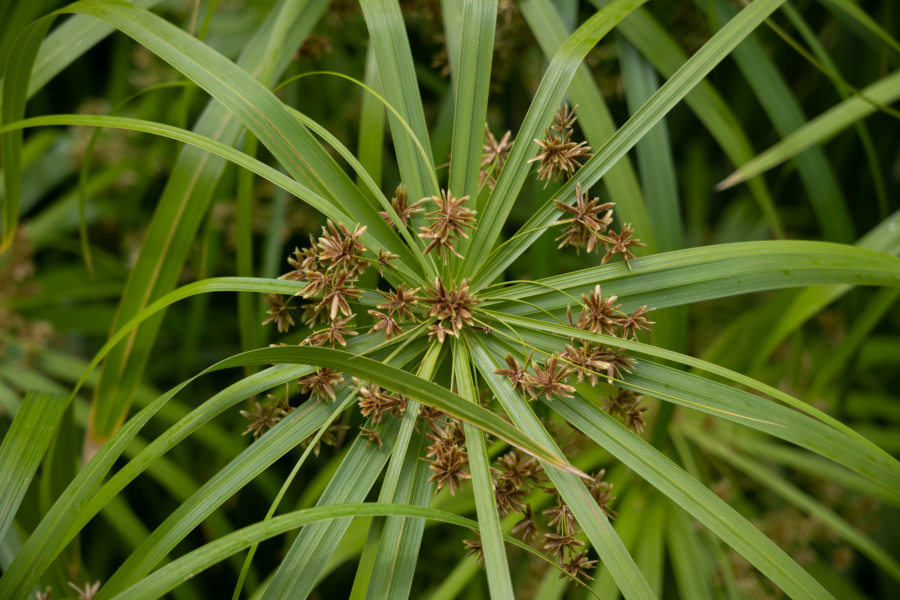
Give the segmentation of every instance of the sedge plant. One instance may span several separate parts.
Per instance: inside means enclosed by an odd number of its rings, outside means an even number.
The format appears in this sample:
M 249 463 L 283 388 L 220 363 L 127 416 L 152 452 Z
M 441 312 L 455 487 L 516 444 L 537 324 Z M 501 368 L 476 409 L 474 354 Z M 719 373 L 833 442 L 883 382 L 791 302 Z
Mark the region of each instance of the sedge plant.
M 770 526 L 752 523 L 755 485 L 788 504 L 785 520 L 810 518 L 806 536 L 823 535 L 900 582 L 900 563 L 860 530 L 852 517 L 766 466 L 767 459 L 896 507 L 900 496 L 900 468 L 889 452 L 799 394 L 790 394 L 736 369 L 686 354 L 687 305 L 728 296 L 798 287 L 759 309 L 762 331 L 721 334 L 754 337 L 763 355 L 851 286 L 883 286 L 868 308 L 882 316 L 893 304 L 900 279 L 896 212 L 856 244 L 840 219 L 847 209 L 829 191 L 820 152 L 796 157 L 828 241 L 749 241 L 684 248 L 677 200 L 663 183 L 674 181 L 664 118 L 687 100 L 734 164 L 754 158 L 746 136 L 708 81 L 709 72 L 733 53 L 757 78 L 778 77 L 754 44 L 754 32 L 782 8 L 800 24 L 803 17 L 780 0 L 755 0 L 736 10 L 727 2 L 707 14 L 715 32 L 689 57 L 671 52 L 644 0 L 597 1 L 572 34 L 550 0 L 440 2 L 449 69 L 447 166 L 434 155 L 440 132 L 430 132 L 401 5 L 395 0 L 360 0 L 369 42 L 363 82 L 347 74 L 311 72 L 283 78 L 291 57 L 329 6 L 322 0 L 282 0 L 272 6 L 235 61 L 212 48 L 197 29 L 184 30 L 150 11 L 154 1 L 82 0 L 30 23 L 8 49 L 2 100 L 3 246 L 8 267 L 23 264 L 16 222 L 27 199 L 27 129 L 72 125 L 150 133 L 184 144 L 166 177 L 158 204 L 124 286 L 106 343 L 70 377 L 68 394 L 38 386 L 8 402 L 16 413 L 0 447 L 3 557 L 0 597 L 152 598 L 205 596 L 191 580 L 222 562 L 232 597 L 307 598 L 324 585 L 337 597 L 400 598 L 423 593 L 414 580 L 433 555 L 444 562 L 431 597 L 450 597 L 470 581 L 494 598 L 541 597 L 741 597 L 779 593 L 811 600 L 839 596 L 842 589 L 816 559 L 805 569 Z M 27 99 L 75 59 L 66 44 L 92 45 L 114 30 L 127 35 L 211 98 L 192 128 L 119 115 L 56 114 L 26 117 Z M 239 292 L 235 323 L 245 351 L 220 359 L 163 393 L 146 391 L 145 376 L 165 308 L 214 292 Z M 784 226 L 764 180 L 753 177 L 875 110 L 887 111 L 900 90 L 891 75 L 863 90 L 852 89 L 830 117 L 799 126 L 792 112 L 772 118 L 794 133 L 728 178 L 722 187 L 745 181 L 763 223 L 778 237 Z M 494 55 L 510 12 L 520 10 L 548 60 L 518 129 L 502 133 L 487 126 Z M 278 263 L 278 277 L 253 277 L 253 178 L 269 182 L 324 219 Z M 228 163 L 236 165 L 236 275 L 176 284 Z M 282 81 L 312 96 L 323 78 L 363 90 L 357 154 L 295 103 L 271 91 Z M 616 37 L 631 116 L 616 128 L 584 60 L 601 39 Z M 80 556 L 105 543 L 86 533 L 99 514 L 133 537 L 125 558 L 89 572 Z M 159 523 L 144 523 L 124 500 L 146 473 L 174 500 Z M 581 268 L 544 277 L 512 276 L 534 248 L 584 256 Z M 211 472 L 186 473 L 166 457 L 197 438 L 228 457 Z M 240 527 L 222 509 L 253 487 L 264 494 Z M 874 21 L 853 12 L 871 35 L 897 45 Z M 520 198 L 530 188 L 541 201 L 522 219 Z M 325 579 L 337 564 L 353 563 L 344 582 Z M 79 187 L 83 222 L 89 171 L 83 170 Z M 381 183 L 384 161 L 394 161 L 395 181 Z M 290 473 L 276 481 L 270 475 L 286 456 Z M 77 416 L 84 389 L 92 390 L 88 413 Z M 74 431 L 80 417 L 87 433 L 77 452 Z M 394 154 L 382 153 L 385 116 Z M 221 415 L 242 416 L 239 427 L 222 427 Z M 639 182 L 627 154 L 638 146 Z M 283 553 L 265 550 L 273 537 L 283 542 Z M 61 15 L 74 15 L 48 33 Z

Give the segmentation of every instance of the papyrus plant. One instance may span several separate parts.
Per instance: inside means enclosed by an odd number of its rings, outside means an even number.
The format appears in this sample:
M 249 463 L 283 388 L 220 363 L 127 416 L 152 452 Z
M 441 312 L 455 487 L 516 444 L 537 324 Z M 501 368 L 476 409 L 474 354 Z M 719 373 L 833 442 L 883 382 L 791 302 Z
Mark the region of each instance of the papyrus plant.
M 393 0 L 361 0 L 371 53 L 363 131 L 387 114 L 399 180 L 383 187 L 361 161 L 381 140 L 354 153 L 316 122 L 272 93 L 291 55 L 326 6 L 320 0 L 279 1 L 236 63 L 141 6 L 119 0 L 83 0 L 58 11 L 76 16 L 47 36 L 56 13 L 28 25 L 11 48 L 3 82 L 4 249 L 12 243 L 18 218 L 23 129 L 55 125 L 121 128 L 168 137 L 183 144 L 122 297 L 113 332 L 68 396 L 26 395 L 0 449 L 0 535 L 14 539 L 0 584 L 0 598 L 22 598 L 53 580 L 53 563 L 101 510 L 124 496 L 125 487 L 213 418 L 250 399 L 248 435 L 228 465 L 186 495 L 122 562 L 78 588 L 98 599 L 160 597 L 202 571 L 265 540 L 299 528 L 278 564 L 261 566 L 268 576 L 257 592 L 265 598 L 305 598 L 313 591 L 356 518 L 369 517 L 351 588 L 353 597 L 408 597 L 428 522 L 461 525 L 472 557 L 459 568 L 482 561 L 492 598 L 528 597 L 532 593 L 506 551 L 515 544 L 608 595 L 642 598 L 662 595 L 664 566 L 659 550 L 665 542 L 682 597 L 737 593 L 736 565 L 749 565 L 789 597 L 830 598 L 829 590 L 708 485 L 695 453 L 718 457 L 820 519 L 857 551 L 897 579 L 898 562 L 832 511 L 759 466 L 749 448 L 798 448 L 840 472 L 844 483 L 896 505 L 900 489 L 897 461 L 866 438 L 806 402 L 748 376 L 668 348 L 648 331 L 685 314 L 661 309 L 754 291 L 817 285 L 811 298 L 786 304 L 769 343 L 851 285 L 899 285 L 900 259 L 877 250 L 896 248 L 897 214 L 857 246 L 824 242 L 764 241 L 680 249 L 646 205 L 626 157 L 687 96 L 709 120 L 707 74 L 783 4 L 783 0 L 755 0 L 735 14 L 684 64 L 660 63 L 671 74 L 657 90 L 637 90 L 631 119 L 615 129 L 582 60 L 600 40 L 618 26 L 638 47 L 652 21 L 639 0 L 606 2 L 569 36 L 549 0 L 527 0 L 520 7 L 550 60 L 519 129 L 498 139 L 485 129 L 499 1 L 442 2 L 453 94 L 449 174 L 437 170 L 400 5 Z M 71 61 L 73 41 L 88 46 L 113 29 L 132 37 L 212 97 L 193 130 L 128 117 L 73 115 L 25 117 L 27 97 Z M 239 275 L 174 286 L 226 160 L 280 187 L 328 219 L 320 234 L 290 255 L 290 270 L 280 279 L 258 279 L 239 256 Z M 245 292 L 236 322 L 246 332 L 264 319 L 280 331 L 308 325 L 301 343 L 247 344 L 248 350 L 217 363 L 130 413 L 164 308 L 187 297 L 213 292 Z M 68 404 L 102 361 L 90 408 L 84 465 L 32 527 L 14 519 Z M 171 552 L 220 507 L 283 456 L 296 450 L 296 468 L 255 524 L 223 534 L 176 558 Z M 118 466 L 117 461 L 149 422 L 199 377 L 215 371 L 261 366 L 202 402 Z M 601 257 L 600 265 L 537 280 L 507 281 L 504 274 L 544 235 Z M 294 476 L 325 443 L 342 439 L 347 447 L 313 507 L 273 516 Z M 510 236 L 504 229 L 527 181 L 553 186 L 551 196 Z M 736 163 L 751 158 L 742 135 L 720 123 L 712 132 Z M 757 179 L 752 191 L 775 233 L 781 226 L 765 186 Z M 252 549 L 234 570 L 236 598 L 253 557 Z M 268 315 L 256 315 L 246 293 L 267 294 Z M 471 520 L 453 512 L 453 493 L 470 499 Z M 632 46 L 622 46 L 623 64 L 646 69 Z M 277 167 L 255 158 L 257 143 L 264 145 Z M 313 95 L 318 74 L 298 83 Z M 576 114 L 589 140 L 575 140 Z M 238 238 L 248 240 L 248 224 L 238 220 Z M 891 101 L 880 87 L 876 104 Z

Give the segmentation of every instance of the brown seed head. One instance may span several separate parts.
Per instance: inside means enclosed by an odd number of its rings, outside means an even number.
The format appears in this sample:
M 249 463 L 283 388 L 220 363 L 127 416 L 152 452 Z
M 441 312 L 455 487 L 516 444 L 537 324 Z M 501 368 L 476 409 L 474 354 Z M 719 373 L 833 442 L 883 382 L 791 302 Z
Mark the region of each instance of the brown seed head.
M 402 225 L 406 227 L 414 215 L 421 213 L 423 209 L 422 205 L 426 202 L 426 198 L 409 205 L 406 188 L 402 183 L 397 186 L 394 197 L 391 201 L 391 205 L 394 211 L 397 215 Z M 392 227 L 396 226 L 387 211 L 379 211 L 379 213 Z
M 447 190 L 441 190 L 441 195 L 430 197 L 438 209 L 427 214 L 426 218 L 431 224 L 422 228 L 419 237 L 432 240 L 425 249 L 426 254 L 435 248 L 446 262 L 447 253 L 451 252 L 457 256 L 463 258 L 454 247 L 454 242 L 461 237 L 469 238 L 465 230 L 474 228 L 474 221 L 475 211 L 465 207 L 466 202 L 470 199 L 468 195 L 461 198 L 456 198 Z
M 264 325 L 274 322 L 279 333 L 287 332 L 295 323 L 290 313 L 291 308 L 285 302 L 282 295 L 278 294 L 264 294 L 263 298 L 267 307 L 267 319 L 261 324 Z
M 438 323 L 432 325 L 429 329 L 441 343 L 446 335 L 458 336 L 461 329 L 465 326 L 473 326 L 472 314 L 473 306 L 481 302 L 469 293 L 469 282 L 465 279 L 457 286 L 452 284 L 448 289 L 440 279 L 435 279 L 434 285 L 425 289 L 425 298 L 421 301 L 430 306 L 428 317 L 437 317 Z
M 609 245 L 605 254 L 601 260 L 601 264 L 605 264 L 610 258 L 616 254 L 620 254 L 631 272 L 630 259 L 635 258 L 630 248 L 633 246 L 646 246 L 646 244 L 641 242 L 637 239 L 630 239 L 633 232 L 630 222 L 623 224 L 620 234 L 610 230 L 607 235 L 601 236 L 601 239 Z

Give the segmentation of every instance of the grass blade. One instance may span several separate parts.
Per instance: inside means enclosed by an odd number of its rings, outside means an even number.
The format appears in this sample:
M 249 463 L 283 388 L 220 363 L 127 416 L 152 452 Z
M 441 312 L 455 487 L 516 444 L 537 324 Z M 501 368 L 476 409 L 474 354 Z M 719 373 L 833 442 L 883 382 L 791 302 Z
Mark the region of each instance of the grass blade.
M 539 310 L 557 311 L 574 302 L 579 294 L 587 294 L 598 284 L 620 297 L 624 310 L 630 311 L 642 305 L 658 308 L 696 302 L 738 294 L 791 287 L 844 283 L 854 285 L 878 285 L 895 286 L 900 284 L 900 259 L 882 252 L 860 247 L 823 242 L 791 241 L 763 241 L 726 244 L 682 250 L 632 260 L 633 273 L 621 263 L 590 268 L 534 282 L 523 282 L 483 296 L 500 302 L 492 308 L 507 314 L 537 314 Z M 514 302 L 527 298 L 529 305 Z M 556 292 L 547 290 L 564 290 L 568 296 Z
M 497 507 L 490 470 L 490 460 L 488 456 L 483 434 L 480 430 L 466 423 L 464 429 L 471 476 L 478 520 L 486 575 L 491 598 L 504 599 L 513 599 L 514 595 Z M 454 353 L 453 375 L 455 383 L 461 395 L 474 405 L 478 403 L 478 393 L 471 371 L 471 364 L 468 351 L 462 343 L 457 343 Z
M 9 430 L 5 433 L 0 450 L 0 480 L 3 484 L 0 488 L 0 540 L 5 539 L 31 481 L 35 474 L 53 438 L 68 403 L 67 397 L 29 391 L 22 402 Z
M 862 554 L 866 556 L 882 569 L 896 581 L 900 581 L 900 563 L 885 550 L 865 535 L 860 532 L 831 510 L 784 479 L 775 474 L 769 468 L 735 452 L 706 434 L 687 428 L 690 438 L 701 448 L 721 458 L 782 498 L 787 502 L 799 508 L 816 519 Z
M 253 544 L 297 528 L 327 521 L 378 516 L 391 516 L 432 520 L 477 530 L 478 524 L 474 521 L 437 509 L 411 505 L 368 503 L 350 503 L 325 505 L 293 512 L 241 529 L 189 553 L 167 565 L 123 592 L 128 598 L 147 599 L 160 597 L 194 574 Z M 507 541 L 538 557 L 543 556 L 531 547 L 508 536 Z
M 382 87 L 389 103 L 397 109 L 404 120 L 408 123 L 421 146 L 426 149 L 426 155 L 431 156 L 431 147 L 411 52 L 400 7 L 396 0 L 362 0 L 360 4 L 369 30 L 370 42 L 374 51 Z M 389 119 L 398 164 L 403 182 L 407 187 L 411 201 L 439 193 L 434 166 L 424 161 L 410 136 L 394 116 L 390 114 Z
M 782 140 L 743 165 L 718 184 L 717 189 L 725 189 L 747 180 L 770 169 L 795 156 L 813 145 L 823 143 L 851 125 L 878 110 L 878 105 L 887 105 L 900 98 L 900 71 L 897 71 L 863 89 L 862 96 L 854 96 L 843 101 L 786 136 Z
M 685 102 L 717 142 L 733 165 L 738 165 L 750 159 L 755 154 L 740 121 L 708 79 L 704 79 L 685 98 Z M 659 72 L 665 78 L 673 76 L 689 58 L 666 29 L 646 10 L 638 10 L 630 19 L 622 23 L 619 30 Z M 748 182 L 748 187 L 767 223 L 777 238 L 784 237 L 779 214 L 775 209 L 774 200 L 762 179 L 755 179 Z M 590 0 L 598 7 L 610 0 Z
M 451 152 L 449 189 L 458 197 L 469 195 L 474 198 L 478 192 L 477 188 L 484 135 L 484 126 L 486 119 L 497 10 L 497 0 L 471 0 L 463 3 L 460 61 L 455 89 L 456 94 Z
M 779 135 L 784 136 L 804 125 L 807 119 L 787 84 L 768 57 L 757 36 L 751 35 L 735 50 L 733 56 L 738 66 L 751 87 Z M 826 240 L 849 243 L 856 237 L 853 230 L 853 223 L 833 170 L 821 148 L 813 147 L 795 157 L 798 174 L 807 192 L 823 231 Z M 708 10 L 715 13 L 714 19 L 719 22 L 733 17 L 735 10 L 727 2 L 717 0 L 715 7 Z

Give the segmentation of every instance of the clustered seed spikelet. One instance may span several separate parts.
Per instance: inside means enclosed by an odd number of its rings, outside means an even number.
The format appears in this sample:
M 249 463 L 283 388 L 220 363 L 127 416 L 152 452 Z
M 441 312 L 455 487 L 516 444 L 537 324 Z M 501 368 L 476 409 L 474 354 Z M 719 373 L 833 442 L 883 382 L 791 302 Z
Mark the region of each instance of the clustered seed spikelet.
M 469 238 L 465 230 L 474 228 L 473 222 L 476 212 L 466 207 L 469 196 L 455 198 L 449 190 L 441 190 L 440 196 L 432 196 L 431 200 L 436 206 L 436 210 L 426 214 L 426 219 L 430 224 L 420 229 L 419 237 L 424 239 L 431 240 L 425 250 L 426 255 L 434 249 L 445 263 L 450 253 L 460 258 L 463 256 L 455 249 L 455 243 L 460 237 Z
M 370 383 L 365 384 L 354 377 L 354 383 L 359 386 L 357 402 L 362 416 L 370 419 L 371 423 L 376 424 L 380 423 L 384 414 L 392 414 L 399 417 L 405 412 L 408 400 L 406 397 L 389 393 L 381 388 Z
M 507 131 L 499 141 L 494 137 L 486 122 L 485 127 L 485 136 L 486 140 L 482 148 L 482 158 L 480 166 L 479 179 L 479 188 L 486 183 L 491 190 L 495 187 L 497 179 L 507 159 L 513 144 L 510 140 L 511 136 L 511 132 Z
M 570 397 L 576 390 L 569 382 L 573 377 L 579 382 L 587 380 L 594 386 L 603 376 L 609 384 L 622 379 L 625 373 L 629 372 L 635 362 L 619 348 L 609 347 L 574 337 L 563 351 L 548 356 L 541 362 L 526 359 L 525 364 L 520 365 L 512 355 L 505 356 L 506 368 L 497 369 L 494 373 L 507 377 L 511 385 L 519 392 L 534 399 L 543 395 L 548 401 L 556 397 Z M 645 317 L 649 311 L 646 306 L 642 306 L 629 315 L 621 311 L 615 295 L 603 296 L 600 286 L 596 285 L 589 294 L 582 294 L 582 307 L 577 319 L 573 318 L 571 308 L 567 309 L 570 327 L 583 331 L 636 339 L 637 331 L 647 329 L 655 323 Z M 604 407 L 611 415 L 621 417 L 629 428 L 640 435 L 646 425 L 644 414 L 648 408 L 639 405 L 640 397 L 626 391 L 610 397 Z
M 408 200 L 406 187 L 402 183 L 397 186 L 394 197 L 391 201 L 391 206 L 398 217 L 402 226 L 407 228 L 413 216 L 420 213 L 424 210 L 422 206 L 428 199 L 422 199 L 417 201 L 412 204 L 408 204 Z M 388 211 L 379 211 L 379 213 L 392 227 L 396 226 Z
M 462 328 L 467 325 L 471 327 L 474 326 L 472 308 L 480 302 L 469 292 L 469 284 L 467 280 L 463 280 L 458 286 L 452 284 L 447 288 L 440 279 L 436 279 L 433 286 L 425 288 L 425 297 L 422 302 L 430 306 L 428 316 L 435 317 L 439 320 L 429 327 L 429 335 L 437 338 L 442 344 L 446 335 L 458 336 Z
M 549 128 L 545 129 L 544 139 L 534 139 L 540 148 L 539 154 L 528 162 L 539 162 L 538 179 L 546 181 L 545 186 L 561 177 L 570 178 L 581 165 L 581 161 L 591 156 L 590 147 L 584 141 L 576 143 L 572 141 L 573 127 L 576 120 L 573 109 L 569 110 L 568 105 L 563 105 L 558 110 L 553 123 Z
M 290 404 L 288 391 L 286 388 L 284 398 L 279 398 L 270 394 L 265 402 L 254 401 L 255 410 L 251 411 L 240 410 L 240 414 L 251 421 L 243 435 L 252 434 L 254 439 L 258 438 L 273 427 L 293 410 Z
M 582 247 L 589 253 L 600 246 L 602 242 L 601 236 L 612 222 L 613 202 L 600 203 L 598 198 L 590 199 L 589 189 L 583 190 L 579 182 L 576 186 L 576 201 L 573 207 L 559 200 L 555 201 L 556 208 L 572 216 L 557 221 L 553 224 L 567 224 L 568 226 L 556 240 L 560 242 L 557 248 L 562 248 L 568 245 L 574 246 L 579 253 Z
M 436 492 L 440 491 L 445 484 L 449 484 L 449 490 L 452 496 L 461 487 L 462 480 L 470 479 L 470 474 L 462 470 L 468 466 L 468 456 L 464 449 L 465 440 L 460 422 L 455 420 L 446 420 L 439 418 L 429 421 L 430 432 L 426 436 L 434 442 L 427 448 L 426 456 L 431 459 L 429 468 L 434 472 L 428 481 L 437 482 Z
M 630 223 L 624 223 L 619 233 L 608 229 L 612 222 L 614 202 L 599 203 L 599 198 L 590 199 L 589 190 L 583 189 L 578 182 L 575 192 L 575 204 L 571 205 L 559 200 L 554 201 L 557 209 L 570 216 L 555 221 L 553 225 L 568 225 L 556 239 L 559 243 L 558 248 L 573 246 L 579 254 L 582 247 L 589 253 L 602 248 L 604 253 L 600 264 L 605 264 L 616 254 L 621 255 L 628 269 L 632 270 L 630 260 L 634 258 L 631 247 L 647 245 L 632 236 L 633 230 Z

